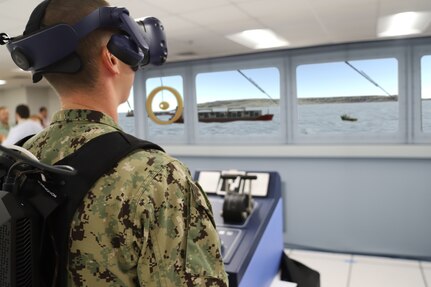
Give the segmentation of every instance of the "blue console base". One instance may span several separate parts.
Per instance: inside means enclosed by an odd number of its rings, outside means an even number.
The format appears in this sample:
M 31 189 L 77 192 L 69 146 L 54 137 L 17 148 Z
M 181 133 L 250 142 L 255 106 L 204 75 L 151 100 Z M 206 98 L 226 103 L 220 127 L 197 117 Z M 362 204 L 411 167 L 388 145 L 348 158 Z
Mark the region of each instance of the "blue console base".
M 225 269 L 228 274 L 230 287 L 265 287 L 270 286 L 273 279 L 278 274 L 282 254 L 284 249 L 283 238 L 283 217 L 281 194 L 281 183 L 279 174 L 276 172 L 267 172 L 271 175 L 268 185 L 268 193 L 266 197 L 254 197 L 255 204 L 252 212 L 244 223 L 240 224 L 231 224 L 225 223 L 221 215 L 223 206 L 224 197 L 216 194 L 207 194 L 212 205 L 214 217 L 222 243 L 222 252 L 225 265 Z M 196 178 L 200 177 L 198 172 Z

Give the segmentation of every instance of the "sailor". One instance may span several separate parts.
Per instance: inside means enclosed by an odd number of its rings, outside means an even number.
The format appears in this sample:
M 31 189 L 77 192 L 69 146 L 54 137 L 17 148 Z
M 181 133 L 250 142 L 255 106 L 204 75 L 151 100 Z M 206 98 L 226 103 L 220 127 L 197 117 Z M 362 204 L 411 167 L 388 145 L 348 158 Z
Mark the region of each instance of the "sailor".
M 70 251 L 68 261 L 68 286 L 227 286 L 227 278 L 221 256 L 219 241 L 210 205 L 203 191 L 194 182 L 187 168 L 179 161 L 158 150 L 139 150 L 122 159 L 114 169 L 100 178 L 87 194 L 74 216 L 69 237 Z M 62 109 L 53 116 L 51 125 L 42 132 L 28 141 L 25 146 L 43 162 L 51 164 L 74 152 L 84 144 L 100 135 L 120 130 L 118 123 L 117 107 L 128 99 L 136 71 L 116 56 L 106 46 L 113 34 L 123 32 L 107 28 L 95 30 L 82 39 L 76 51 L 83 64 L 79 72 L 73 74 L 55 73 L 46 69 L 41 72 L 59 95 Z M 75 24 L 99 7 L 110 6 L 105 0 L 51 0 L 46 7 L 42 27 L 60 23 Z

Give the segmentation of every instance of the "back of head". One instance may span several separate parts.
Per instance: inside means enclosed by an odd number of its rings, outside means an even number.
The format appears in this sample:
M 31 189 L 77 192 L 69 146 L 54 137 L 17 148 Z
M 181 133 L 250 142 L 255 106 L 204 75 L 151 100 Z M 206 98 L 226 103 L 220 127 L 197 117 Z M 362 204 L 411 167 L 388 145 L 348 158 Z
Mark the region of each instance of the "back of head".
M 76 51 L 80 57 L 82 64 L 81 70 L 75 74 L 46 74 L 45 77 L 56 90 L 60 92 L 64 89 L 94 88 L 98 76 L 97 57 L 102 47 L 106 45 L 113 32 L 101 29 L 92 32 L 81 40 Z M 43 21 L 43 26 L 48 26 L 63 23 L 73 25 L 79 22 L 83 18 L 98 8 L 109 6 L 108 2 L 104 0 L 51 0 L 46 9 Z
M 16 106 L 16 114 L 19 115 L 20 118 L 24 119 L 28 119 L 30 115 L 30 111 L 28 106 L 23 104 Z

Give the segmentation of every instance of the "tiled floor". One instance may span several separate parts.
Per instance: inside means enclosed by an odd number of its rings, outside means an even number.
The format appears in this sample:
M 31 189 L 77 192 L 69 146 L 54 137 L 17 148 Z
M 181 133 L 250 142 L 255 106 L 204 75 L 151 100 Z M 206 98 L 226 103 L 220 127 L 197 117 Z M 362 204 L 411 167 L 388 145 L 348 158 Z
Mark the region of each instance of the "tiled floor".
M 411 260 L 390 259 L 389 258 L 328 253 L 297 250 L 285 250 L 289 257 L 298 261 L 319 272 L 321 281 L 321 287 L 431 287 L 431 262 L 427 262 Z M 288 286 L 275 280 L 272 287 L 279 286 Z

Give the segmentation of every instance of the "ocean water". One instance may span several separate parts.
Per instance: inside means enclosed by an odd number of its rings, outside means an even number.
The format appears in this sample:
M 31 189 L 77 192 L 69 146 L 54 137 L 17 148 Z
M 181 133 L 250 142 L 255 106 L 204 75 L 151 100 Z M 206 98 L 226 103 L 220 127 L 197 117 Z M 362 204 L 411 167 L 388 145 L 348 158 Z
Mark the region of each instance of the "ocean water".
M 376 102 L 372 103 L 348 103 L 324 104 L 298 105 L 298 123 L 300 134 L 350 133 L 358 133 L 362 132 L 379 133 L 392 133 L 397 132 L 399 123 L 398 112 L 398 102 Z M 358 120 L 354 122 L 341 120 L 340 115 L 346 114 Z
M 338 134 L 367 132 L 374 133 L 397 133 L 399 124 L 398 109 L 398 102 L 378 102 L 376 103 L 350 103 L 298 105 L 298 127 L 300 134 L 307 135 L 316 135 L 330 133 Z M 274 116 L 272 121 L 240 121 L 224 123 L 203 123 L 199 122 L 197 128 L 197 137 L 205 137 L 206 135 L 217 136 L 227 136 L 231 135 L 236 136 L 276 136 L 280 134 L 280 109 L 277 107 L 266 107 L 261 109 L 263 113 L 272 113 Z M 149 123 L 149 139 L 159 136 L 183 136 L 185 131 L 185 124 L 159 125 L 150 120 Z M 427 133 L 431 132 L 431 100 L 422 101 L 422 130 Z M 120 126 L 127 132 L 133 134 L 135 130 L 133 117 L 126 117 L 125 114 L 119 113 L 119 120 Z M 342 121 L 340 117 L 343 114 L 347 114 L 352 117 L 357 118 L 357 122 Z
M 422 101 L 422 131 L 427 133 L 431 133 L 431 100 L 426 100 Z
M 134 135 L 135 135 L 135 122 L 134 117 L 126 117 L 126 113 L 118 113 L 118 119 L 120 127 L 127 133 Z

